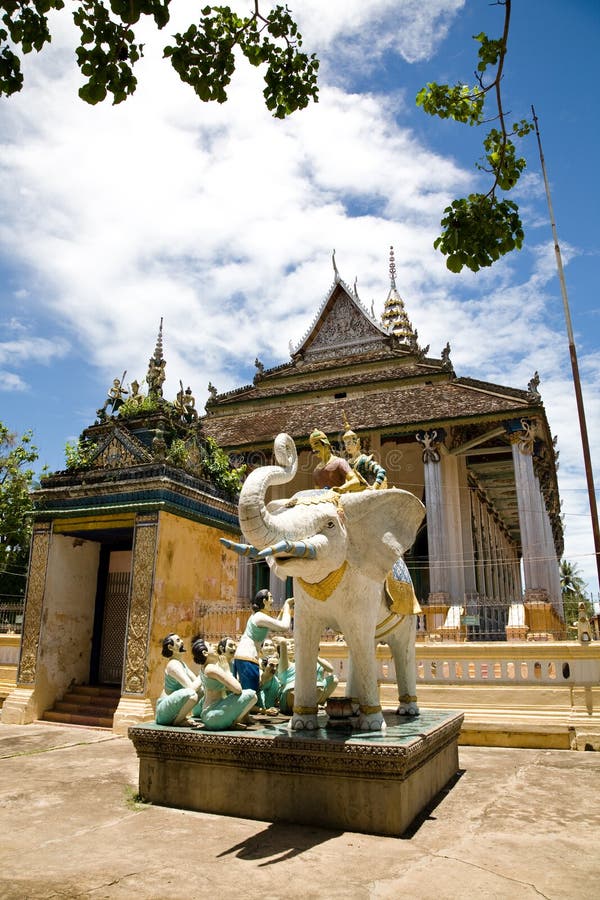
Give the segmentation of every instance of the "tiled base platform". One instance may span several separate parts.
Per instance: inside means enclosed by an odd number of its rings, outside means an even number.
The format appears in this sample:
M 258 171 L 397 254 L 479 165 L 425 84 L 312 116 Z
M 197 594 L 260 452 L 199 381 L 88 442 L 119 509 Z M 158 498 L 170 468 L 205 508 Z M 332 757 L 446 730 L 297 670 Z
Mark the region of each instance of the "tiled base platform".
M 289 732 L 285 723 L 254 726 L 246 731 L 213 732 L 148 724 L 129 727 L 128 733 L 139 757 L 139 793 L 143 799 L 161 805 L 268 821 L 284 821 L 333 829 L 400 836 L 432 798 L 448 783 L 458 770 L 458 737 L 463 717 L 461 712 L 427 711 L 417 718 L 406 721 L 386 711 L 387 731 L 368 733 L 322 727 L 313 732 Z

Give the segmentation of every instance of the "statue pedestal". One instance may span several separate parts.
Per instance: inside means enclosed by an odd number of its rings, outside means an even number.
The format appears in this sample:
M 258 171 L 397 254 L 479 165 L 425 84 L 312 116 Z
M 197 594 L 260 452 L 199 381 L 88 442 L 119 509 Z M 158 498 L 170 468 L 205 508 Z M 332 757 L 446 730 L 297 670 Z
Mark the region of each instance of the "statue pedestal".
M 139 759 L 139 794 L 145 801 L 174 807 L 268 821 L 280 821 L 368 833 L 399 836 L 458 771 L 458 738 L 463 718 L 462 712 L 424 711 L 419 717 L 406 721 L 386 711 L 387 732 L 368 733 L 322 728 L 312 732 L 289 732 L 285 724 L 256 726 L 246 731 L 213 732 L 149 724 L 133 726 L 128 730 Z

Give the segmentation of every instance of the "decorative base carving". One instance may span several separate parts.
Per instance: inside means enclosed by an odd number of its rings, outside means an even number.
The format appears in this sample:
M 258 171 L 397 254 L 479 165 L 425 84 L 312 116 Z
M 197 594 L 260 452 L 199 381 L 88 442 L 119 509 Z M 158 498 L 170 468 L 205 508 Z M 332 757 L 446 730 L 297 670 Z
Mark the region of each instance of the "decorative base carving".
M 440 630 L 445 622 L 449 607 L 449 594 L 446 592 L 431 592 L 428 596 L 427 602 L 422 611 L 425 616 L 426 626 L 426 640 L 441 640 Z
M 526 640 L 529 630 L 528 626 L 507 626 L 505 627 L 506 637 L 508 642 L 517 642 Z
M 564 631 L 564 625 L 550 601 L 547 589 L 526 589 L 524 597 L 524 605 L 526 613 L 526 621 L 529 628 L 528 640 L 553 640 Z
M 147 722 L 153 722 L 155 717 L 155 712 L 151 701 L 146 697 L 124 697 L 122 696 L 120 700 L 116 711 L 113 718 L 113 732 L 122 735 L 127 735 L 129 727 Z
M 143 724 L 128 730 L 140 761 L 139 791 L 142 798 L 151 802 L 200 811 L 271 821 L 285 821 L 328 828 L 397 836 L 402 834 L 426 805 L 448 782 L 458 770 L 458 738 L 463 718 L 462 712 L 428 711 L 407 722 L 386 711 L 387 731 L 372 736 L 330 733 L 323 726 L 308 734 L 291 732 L 284 725 L 243 732 L 214 732 Z

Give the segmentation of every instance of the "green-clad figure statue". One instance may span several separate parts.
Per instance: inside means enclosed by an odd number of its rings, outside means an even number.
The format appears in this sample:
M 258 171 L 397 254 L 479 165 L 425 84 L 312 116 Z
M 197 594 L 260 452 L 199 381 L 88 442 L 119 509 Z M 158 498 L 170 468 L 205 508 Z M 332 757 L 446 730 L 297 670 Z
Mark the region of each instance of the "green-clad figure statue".
M 343 440 L 349 464 L 362 482 L 363 486 L 375 489 L 383 489 L 387 487 L 387 481 L 386 470 L 373 458 L 373 454 L 367 455 L 362 451 L 360 438 L 351 428 L 344 414 L 344 429 Z

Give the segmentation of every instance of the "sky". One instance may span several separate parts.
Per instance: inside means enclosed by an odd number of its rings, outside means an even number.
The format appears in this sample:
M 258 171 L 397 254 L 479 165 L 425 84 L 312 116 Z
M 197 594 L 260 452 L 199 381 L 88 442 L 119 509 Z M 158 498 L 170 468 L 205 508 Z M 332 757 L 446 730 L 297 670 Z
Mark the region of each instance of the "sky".
M 489 188 L 488 177 L 476 169 L 484 131 L 427 116 L 414 105 L 415 94 L 427 81 L 473 83 L 479 32 L 501 36 L 503 9 L 483 0 L 289 0 L 304 37 L 304 49 L 320 56 L 320 101 L 282 121 L 273 118 L 262 104 L 262 73 L 240 61 L 225 105 L 201 103 L 160 56 L 171 34 L 188 26 L 200 6 L 190 0 L 172 0 L 172 20 L 162 34 L 144 30 L 145 56 L 137 68 L 138 91 L 124 104 L 90 107 L 76 97 L 82 80 L 74 61 L 75 32 L 67 14 L 51 16 L 52 46 L 25 59 L 23 92 L 0 102 L 0 420 L 18 435 L 31 428 L 43 463 L 52 471 L 65 467 L 64 447 L 92 423 L 114 377 L 142 380 L 155 344 L 160 318 L 164 317 L 165 397 L 174 399 L 180 380 L 191 387 L 201 410 L 207 400 L 209 380 L 222 392 L 252 381 L 256 356 L 268 367 L 288 361 L 290 347 L 304 336 L 333 280 L 332 249 L 342 278 L 356 287 L 363 304 L 380 314 L 389 286 L 389 246 L 394 245 L 398 287 L 421 343 L 437 356 L 449 340 L 456 373 L 523 389 L 538 370 L 540 390 L 560 454 L 559 482 L 565 525 L 565 558 L 576 563 L 593 593 L 599 590 L 562 300 L 536 141 L 532 134 L 519 147 L 529 164 L 515 192 L 527 235 L 523 249 L 480 273 L 451 274 L 433 244 L 445 206 L 454 198 Z M 600 262 L 598 153 L 600 120 L 593 66 L 600 41 L 600 8 L 595 0 L 514 0 L 503 87 L 504 103 L 512 122 L 528 116 L 534 104 L 540 126 L 577 347 L 596 483 L 600 482 L 600 302 L 597 291 Z M 244 13 L 248 1 L 231 5 Z

